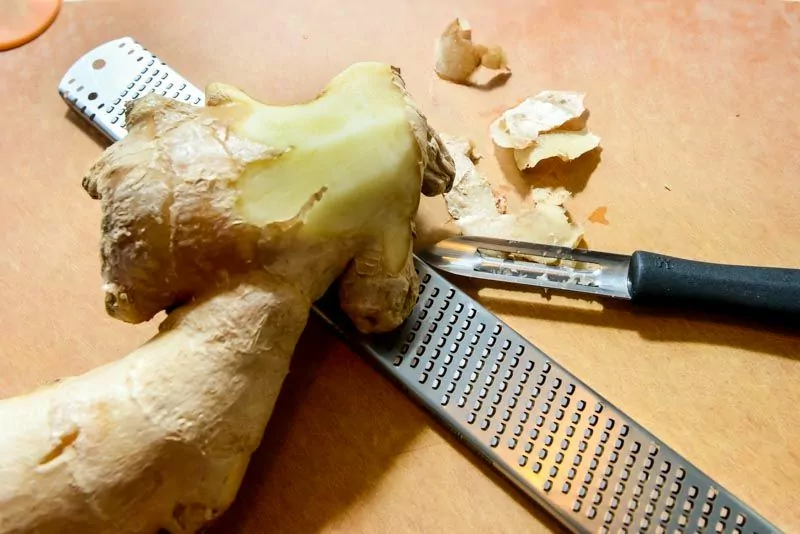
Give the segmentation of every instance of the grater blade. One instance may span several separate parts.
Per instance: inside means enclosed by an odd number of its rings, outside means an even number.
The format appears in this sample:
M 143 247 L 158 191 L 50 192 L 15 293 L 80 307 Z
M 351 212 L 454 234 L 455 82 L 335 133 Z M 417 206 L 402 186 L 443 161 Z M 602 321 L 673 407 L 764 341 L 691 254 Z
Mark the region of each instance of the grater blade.
M 414 262 L 420 278 L 420 295 L 413 312 L 400 328 L 388 334 L 367 337 L 356 330 L 341 310 L 333 290 L 314 305 L 313 310 L 347 342 L 385 374 L 473 451 L 573 532 L 644 532 L 664 533 L 685 532 L 749 534 L 780 532 L 776 527 L 657 438 L 416 257 Z M 128 37 L 97 46 L 72 66 L 58 87 L 67 103 L 114 142 L 125 135 L 123 114 L 104 110 L 132 99 L 131 82 L 139 95 L 156 90 L 155 69 L 179 86 L 178 97 L 196 104 L 203 103 L 203 94 L 156 57 Z M 113 68 L 107 71 L 91 67 L 100 58 Z

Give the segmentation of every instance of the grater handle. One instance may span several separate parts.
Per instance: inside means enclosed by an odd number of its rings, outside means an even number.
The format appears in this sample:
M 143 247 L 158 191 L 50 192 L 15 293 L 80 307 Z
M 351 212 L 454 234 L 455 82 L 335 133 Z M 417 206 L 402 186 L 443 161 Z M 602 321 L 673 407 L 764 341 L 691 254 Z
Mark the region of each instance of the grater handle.
M 800 315 L 800 269 L 718 264 L 684 259 L 643 251 L 636 251 L 631 258 L 629 277 L 632 302 L 648 305 L 675 305 L 758 313 Z

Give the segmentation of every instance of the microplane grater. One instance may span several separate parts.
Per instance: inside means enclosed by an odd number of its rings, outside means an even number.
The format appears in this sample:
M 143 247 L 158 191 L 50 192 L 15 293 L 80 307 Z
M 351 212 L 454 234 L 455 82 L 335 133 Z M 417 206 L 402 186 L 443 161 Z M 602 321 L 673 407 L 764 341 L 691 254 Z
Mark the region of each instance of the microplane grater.
M 412 314 L 395 332 L 367 337 L 356 330 L 339 307 L 333 291 L 314 304 L 314 311 L 346 341 L 460 439 L 469 448 L 572 532 L 617 532 L 766 534 L 780 531 L 759 514 L 697 468 L 415 256 L 420 282 L 420 295 Z M 63 77 L 58 90 L 67 103 L 114 142 L 125 136 L 124 102 L 152 92 L 201 106 L 205 95 L 157 57 L 128 36 L 102 44 L 79 59 Z

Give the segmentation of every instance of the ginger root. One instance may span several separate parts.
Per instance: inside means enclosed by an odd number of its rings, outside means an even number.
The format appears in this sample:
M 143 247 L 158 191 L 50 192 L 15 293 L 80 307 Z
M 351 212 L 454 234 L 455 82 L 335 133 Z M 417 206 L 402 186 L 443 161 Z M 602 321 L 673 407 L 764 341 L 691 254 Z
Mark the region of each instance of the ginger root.
M 83 181 L 84 189 L 102 203 L 102 268 L 108 313 L 119 320 L 135 323 L 148 320 L 163 309 L 169 312 L 157 335 L 119 361 L 0 402 L 0 534 L 17 534 L 194 533 L 219 517 L 233 502 L 252 454 L 263 436 L 313 302 L 337 282 L 341 305 L 360 330 L 369 333 L 394 329 L 406 318 L 416 301 L 418 286 L 412 258 L 413 221 L 422 195 L 440 195 L 450 190 L 454 175 L 453 161 L 407 93 L 398 70 L 379 63 L 359 63 L 343 71 L 311 102 L 286 107 L 268 106 L 229 86 L 214 83 L 206 89 L 207 106 L 198 108 L 149 94 L 128 106 L 128 136 L 106 150 Z

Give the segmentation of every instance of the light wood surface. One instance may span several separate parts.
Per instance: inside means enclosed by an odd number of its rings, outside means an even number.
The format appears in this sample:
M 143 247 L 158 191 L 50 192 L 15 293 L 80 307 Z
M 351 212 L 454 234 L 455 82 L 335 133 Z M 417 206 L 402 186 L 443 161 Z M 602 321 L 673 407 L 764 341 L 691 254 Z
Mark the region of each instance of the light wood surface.
M 585 223 L 588 244 L 596 249 L 623 252 L 641 249 L 718 262 L 800 267 L 800 4 L 775 0 L 657 1 L 418 0 L 398 1 L 354 0 L 190 1 L 67 2 L 52 28 L 32 43 L 0 55 L 0 252 L 0 397 L 17 394 L 60 376 L 76 374 L 122 356 L 156 332 L 154 323 L 133 327 L 110 319 L 103 311 L 99 259 L 99 205 L 81 190 L 80 180 L 106 143 L 81 125 L 58 97 L 56 84 L 72 62 L 98 43 L 124 35 L 132 35 L 199 86 L 215 80 L 233 84 L 268 102 L 288 103 L 311 98 L 331 77 L 355 60 L 382 60 L 401 67 L 411 92 L 439 131 L 471 137 L 484 157 L 480 166 L 500 189 L 512 195 L 535 185 L 557 183 L 558 173 L 515 173 L 507 155 L 495 151 L 488 136 L 488 123 L 503 109 L 544 88 L 586 91 L 592 129 L 603 138 L 601 155 L 570 168 L 568 184 L 576 193 L 568 206 L 575 219 Z M 558 533 L 559 527 L 457 444 L 423 412 L 313 319 L 299 347 L 279 404 L 233 509 L 214 533 L 405 532 Z M 627 307 L 463 284 L 465 289 L 558 361 L 787 532 L 800 532 L 800 336 L 711 318 L 638 313 Z M 455 15 L 468 18 L 478 41 L 505 46 L 514 74 L 505 85 L 486 91 L 438 81 L 432 73 L 432 40 Z M 440 200 L 424 201 L 422 237 L 429 240 L 446 218 Z M 607 207 L 607 224 L 586 221 L 597 207 Z

